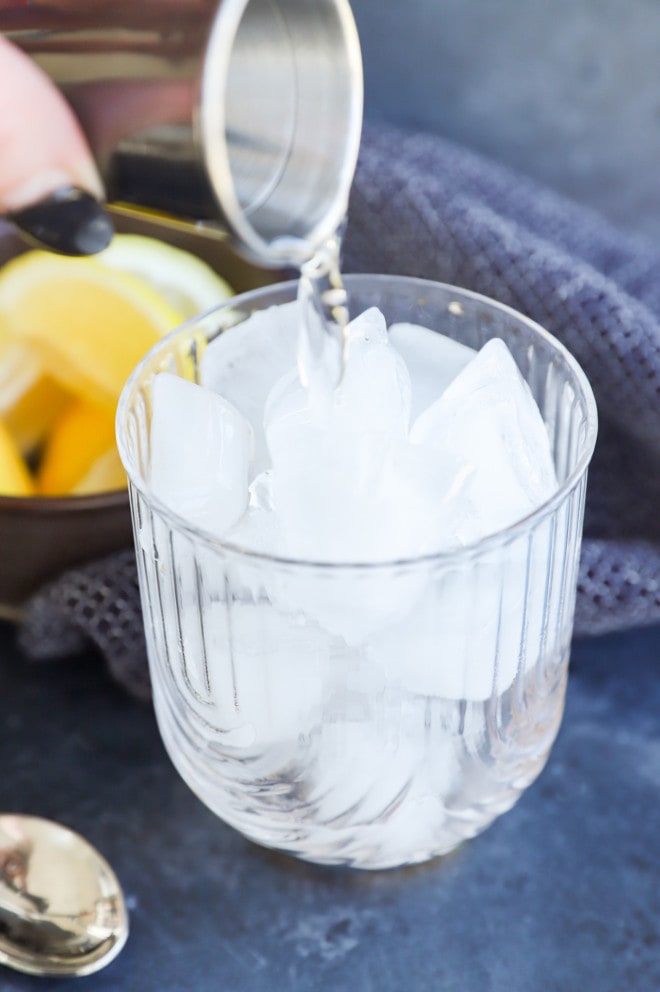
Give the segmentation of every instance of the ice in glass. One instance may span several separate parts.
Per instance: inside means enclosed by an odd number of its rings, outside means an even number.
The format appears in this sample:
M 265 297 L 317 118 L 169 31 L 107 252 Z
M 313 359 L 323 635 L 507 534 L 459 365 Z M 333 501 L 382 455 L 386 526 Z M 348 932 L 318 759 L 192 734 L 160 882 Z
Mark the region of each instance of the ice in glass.
M 182 776 L 217 815 L 256 841 L 314 861 L 377 868 L 416 862 L 447 852 L 507 810 L 541 771 L 559 727 L 565 692 L 586 479 L 596 429 L 593 396 L 579 367 L 561 346 L 530 321 L 504 306 L 455 288 L 402 277 L 357 276 L 346 279 L 352 320 L 345 332 L 342 375 L 307 375 L 299 341 L 302 317 L 294 283 L 249 294 L 183 328 L 145 358 L 124 391 L 118 417 L 119 448 L 128 471 L 156 713 L 164 741 Z

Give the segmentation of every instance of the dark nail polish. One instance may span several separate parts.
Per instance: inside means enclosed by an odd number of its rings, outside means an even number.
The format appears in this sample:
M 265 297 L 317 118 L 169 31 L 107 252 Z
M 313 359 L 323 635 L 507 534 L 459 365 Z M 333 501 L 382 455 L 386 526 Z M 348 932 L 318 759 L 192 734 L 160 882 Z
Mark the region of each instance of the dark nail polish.
M 67 187 L 57 191 L 45 199 L 27 208 L 10 214 L 9 218 L 24 237 L 34 245 L 62 254 L 71 256 L 92 255 L 107 247 L 111 240 L 114 232 L 112 220 L 99 202 L 88 193 L 73 187 Z

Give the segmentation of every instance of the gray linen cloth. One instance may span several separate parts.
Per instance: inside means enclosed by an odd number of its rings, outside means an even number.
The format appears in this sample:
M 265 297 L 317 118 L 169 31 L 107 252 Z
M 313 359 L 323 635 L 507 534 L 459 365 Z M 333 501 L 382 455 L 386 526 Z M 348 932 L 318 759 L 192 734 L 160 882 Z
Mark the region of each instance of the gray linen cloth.
M 599 408 L 600 432 L 590 474 L 575 623 L 577 634 L 594 634 L 660 622 L 660 253 L 650 244 L 615 229 L 593 213 L 504 168 L 434 136 L 379 126 L 366 127 L 351 198 L 344 252 L 344 271 L 406 274 L 455 284 L 500 300 L 538 321 L 569 348 L 588 374 Z M 149 689 L 134 557 L 131 550 L 64 575 L 39 592 L 29 604 L 19 636 L 26 654 L 34 659 L 60 656 L 94 643 L 105 657 L 113 675 L 138 696 L 147 696 Z

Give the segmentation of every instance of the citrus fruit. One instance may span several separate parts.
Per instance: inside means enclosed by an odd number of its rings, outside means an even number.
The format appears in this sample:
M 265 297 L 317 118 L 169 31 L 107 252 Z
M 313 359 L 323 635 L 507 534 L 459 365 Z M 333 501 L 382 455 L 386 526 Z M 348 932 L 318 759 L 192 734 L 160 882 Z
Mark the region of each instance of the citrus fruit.
M 74 487 L 70 494 L 74 495 L 84 495 L 115 490 L 124 489 L 127 484 L 126 474 L 120 459 L 116 446 L 114 445 L 97 458 L 90 466 L 87 472 Z
M 70 399 L 70 395 L 56 382 L 50 376 L 40 375 L 2 415 L 4 422 L 24 456 L 30 456 L 43 442 L 47 436 L 55 419 Z
M 157 340 L 180 323 L 184 316 L 140 278 L 129 273 L 116 271 L 91 258 L 67 258 L 35 250 L 12 261 L 0 271 L 0 318 L 7 333 L 30 347 L 45 373 L 77 396 L 114 411 L 120 391 L 133 368 Z
M 11 494 L 71 495 L 125 488 L 126 480 L 114 442 L 114 410 L 124 382 L 146 352 L 163 336 L 192 315 L 208 309 L 231 296 L 233 291 L 207 264 L 185 251 L 146 236 L 117 234 L 109 248 L 93 258 L 67 258 L 40 251 L 28 252 L 5 265 L 0 272 L 0 491 Z M 41 450 L 36 484 L 20 458 L 21 452 L 33 462 Z M 180 374 L 190 373 L 187 347 L 179 357 Z
M 211 308 L 234 294 L 232 288 L 202 260 L 188 252 L 152 238 L 139 235 L 117 234 L 107 249 L 95 256 L 101 263 L 115 270 L 132 273 L 145 281 L 186 319 Z
M 37 357 L 25 343 L 16 341 L 6 328 L 6 320 L 0 324 L 0 415 L 3 415 L 15 405 L 29 389 L 31 389 L 41 376 L 42 370 Z
M 45 447 L 37 474 L 36 487 L 39 495 L 51 495 L 79 494 L 118 488 L 126 486 L 126 477 L 116 450 L 114 436 L 114 418 L 107 410 L 83 400 L 73 400 L 62 412 L 55 422 Z
M 15 442 L 6 426 L 0 420 L 0 495 L 13 496 L 28 496 L 33 495 L 35 490 L 33 481 L 30 473 Z

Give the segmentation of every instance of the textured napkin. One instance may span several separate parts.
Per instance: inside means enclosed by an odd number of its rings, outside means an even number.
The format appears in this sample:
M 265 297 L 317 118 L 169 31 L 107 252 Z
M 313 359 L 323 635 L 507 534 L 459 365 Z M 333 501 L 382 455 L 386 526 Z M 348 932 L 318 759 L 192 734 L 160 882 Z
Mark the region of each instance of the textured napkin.
M 463 286 L 508 304 L 539 322 L 569 348 L 589 376 L 599 408 L 599 439 L 590 472 L 576 614 L 576 633 L 593 634 L 660 622 L 660 254 L 652 245 L 614 229 L 593 213 L 504 168 L 432 135 L 369 126 L 365 131 L 351 199 L 343 270 L 412 275 Z M 65 574 L 39 592 L 29 603 L 19 636 L 28 657 L 46 659 L 84 649 L 92 641 L 104 656 L 114 676 L 138 696 L 148 696 L 149 688 L 134 556 L 130 550 Z

